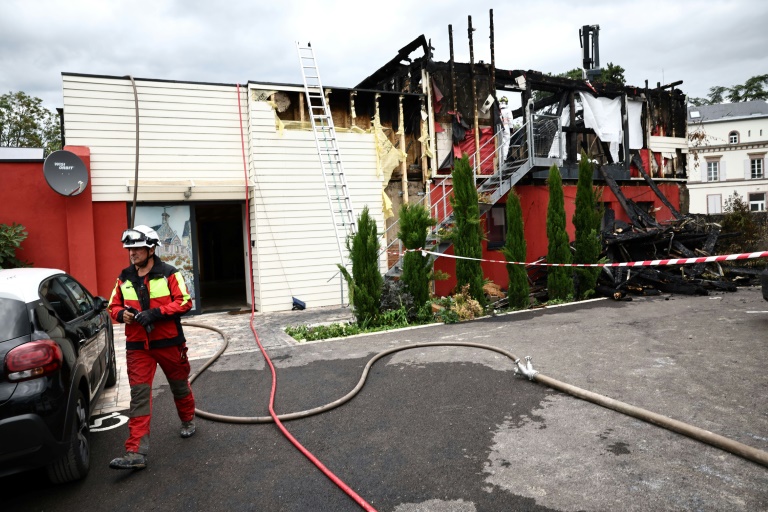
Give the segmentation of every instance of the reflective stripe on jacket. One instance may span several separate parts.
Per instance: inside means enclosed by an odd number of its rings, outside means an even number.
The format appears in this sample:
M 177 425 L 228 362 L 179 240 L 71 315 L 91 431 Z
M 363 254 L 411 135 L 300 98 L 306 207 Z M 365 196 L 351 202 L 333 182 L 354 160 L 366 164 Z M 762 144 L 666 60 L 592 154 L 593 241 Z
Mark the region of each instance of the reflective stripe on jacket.
M 144 327 L 136 322 L 125 325 L 126 349 L 157 348 L 183 344 L 185 340 L 180 320 L 181 316 L 192 308 L 192 303 L 183 277 L 177 269 L 161 260 L 157 255 L 153 255 L 153 267 L 146 276 L 140 277 L 133 265 L 124 269 L 120 275 L 110 298 L 108 309 L 113 320 L 118 321 L 123 317 L 120 312 L 131 306 L 140 312 L 157 307 L 162 315 L 162 319 L 155 321 L 151 332 L 147 333 Z

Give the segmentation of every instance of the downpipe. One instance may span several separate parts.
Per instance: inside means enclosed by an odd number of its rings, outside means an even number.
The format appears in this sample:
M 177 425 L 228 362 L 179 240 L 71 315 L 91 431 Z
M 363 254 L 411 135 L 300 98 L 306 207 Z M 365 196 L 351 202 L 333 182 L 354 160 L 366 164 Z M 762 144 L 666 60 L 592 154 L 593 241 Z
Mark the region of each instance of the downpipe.
M 768 453 L 753 447 L 680 421 L 572 385 L 542 374 L 534 369 L 531 356 L 525 356 L 525 362 L 510 352 L 495 346 L 468 342 L 432 342 L 406 345 L 385 350 L 373 356 L 365 366 L 355 387 L 345 395 L 330 403 L 310 409 L 284 414 L 276 415 L 281 422 L 305 418 L 332 410 L 350 401 L 363 387 L 372 366 L 379 360 L 387 355 L 406 350 L 448 346 L 474 348 L 496 352 L 508 358 L 513 362 L 516 374 L 556 390 L 677 433 L 764 466 L 768 468 Z M 271 416 L 262 416 L 246 417 L 222 415 L 196 409 L 196 415 L 209 420 L 229 423 L 250 424 L 270 423 L 275 421 Z M 228 336 L 221 330 L 204 324 L 185 322 L 182 325 L 207 329 L 217 332 L 223 339 L 222 346 L 201 368 L 190 377 L 190 383 L 200 376 L 228 347 Z

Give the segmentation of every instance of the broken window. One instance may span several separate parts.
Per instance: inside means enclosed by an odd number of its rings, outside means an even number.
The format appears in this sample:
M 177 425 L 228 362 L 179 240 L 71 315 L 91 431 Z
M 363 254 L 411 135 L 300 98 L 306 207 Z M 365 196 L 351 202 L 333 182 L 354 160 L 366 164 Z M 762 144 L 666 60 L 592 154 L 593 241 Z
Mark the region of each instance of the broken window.
M 501 203 L 493 206 L 487 215 L 487 230 L 488 250 L 500 249 L 504 244 L 506 239 L 506 219 L 505 204 Z

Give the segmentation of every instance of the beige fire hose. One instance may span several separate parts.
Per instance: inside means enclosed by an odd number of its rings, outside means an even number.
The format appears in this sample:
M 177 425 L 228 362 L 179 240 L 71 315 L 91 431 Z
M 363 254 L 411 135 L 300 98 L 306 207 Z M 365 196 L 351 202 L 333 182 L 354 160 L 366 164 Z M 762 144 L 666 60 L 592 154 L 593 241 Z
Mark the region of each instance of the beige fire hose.
M 515 372 L 551 388 L 678 433 L 762 465 L 768 467 L 768 453 L 758 449 L 691 425 L 667 417 L 560 381 L 542 374 L 533 369 L 530 358 L 526 357 L 525 363 L 511 353 L 503 349 L 489 345 L 465 342 L 433 342 L 406 345 L 385 350 L 373 356 L 366 365 L 356 386 L 348 393 L 335 401 L 312 409 L 285 414 L 277 415 L 281 421 L 298 419 L 329 411 L 351 400 L 363 387 L 370 369 L 376 361 L 392 353 L 412 349 L 421 349 L 427 347 L 454 346 L 475 348 L 494 351 L 507 357 L 515 363 Z M 274 420 L 269 416 L 245 417 L 220 415 L 196 409 L 196 415 L 202 418 L 222 422 L 247 424 L 270 423 Z M 207 329 L 220 333 L 223 339 L 222 346 L 190 379 L 190 384 L 216 361 L 228 346 L 228 336 L 221 330 L 204 324 L 186 322 L 182 325 Z

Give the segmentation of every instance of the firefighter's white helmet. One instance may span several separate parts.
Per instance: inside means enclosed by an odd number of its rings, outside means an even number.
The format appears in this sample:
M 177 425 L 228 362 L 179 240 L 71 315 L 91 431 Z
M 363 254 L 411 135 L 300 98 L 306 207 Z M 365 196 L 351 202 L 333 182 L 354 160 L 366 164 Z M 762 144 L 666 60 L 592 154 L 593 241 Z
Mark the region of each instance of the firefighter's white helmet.
M 138 225 L 133 228 L 124 231 L 121 239 L 124 248 L 148 247 L 149 248 L 156 247 L 161 245 L 158 233 L 150 227 L 145 225 Z

